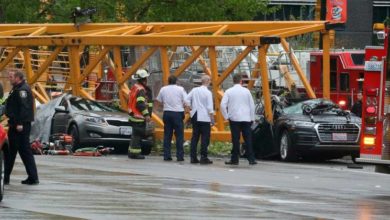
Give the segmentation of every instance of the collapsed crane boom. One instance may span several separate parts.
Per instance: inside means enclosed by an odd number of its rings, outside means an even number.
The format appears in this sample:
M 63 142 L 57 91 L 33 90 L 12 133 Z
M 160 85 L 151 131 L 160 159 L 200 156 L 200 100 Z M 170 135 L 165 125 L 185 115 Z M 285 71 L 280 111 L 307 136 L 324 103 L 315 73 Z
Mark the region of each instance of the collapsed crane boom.
M 216 140 L 230 140 L 230 133 L 224 130 L 224 122 L 219 107 L 222 94 L 221 85 L 247 55 L 254 49 L 258 49 L 257 67 L 251 71 L 251 79 L 261 78 L 261 87 L 264 95 L 266 119 L 272 124 L 272 117 L 270 94 L 268 83 L 268 69 L 266 60 L 267 50 L 270 44 L 276 44 L 281 42 L 286 46 L 286 39 L 294 36 L 314 32 L 320 32 L 323 37 L 324 58 L 323 62 L 324 84 L 324 91 L 329 91 L 329 68 L 329 30 L 331 26 L 325 21 L 295 21 L 293 22 L 180 22 L 164 23 L 160 22 L 150 23 L 105 23 L 85 24 L 78 26 L 71 24 L 0 24 L 0 47 L 8 48 L 10 52 L 0 63 L 0 71 L 4 70 L 13 61 L 15 56 L 22 51 L 24 58 L 24 68 L 27 75 L 27 82 L 32 85 L 34 94 L 40 101 L 46 102 L 48 98 L 38 79 L 49 70 L 50 65 L 61 52 L 67 52 L 69 59 L 69 71 L 65 87 L 72 94 L 91 99 L 95 98 L 83 86 L 83 84 L 96 66 L 109 56 L 113 58 L 114 73 L 118 88 L 120 101 L 122 108 L 126 108 L 128 89 L 126 82 L 153 54 L 159 52 L 162 72 L 162 81 L 165 85 L 170 74 L 174 74 L 179 77 L 191 64 L 198 60 L 203 63 L 205 73 L 210 74 L 212 79 L 212 91 L 214 96 L 216 115 L 216 126 L 211 137 Z M 246 48 L 222 72 L 218 66 L 216 46 L 242 46 Z M 125 70 L 121 57 L 121 46 L 142 46 L 147 48 L 133 64 Z M 176 70 L 171 69 L 172 60 L 169 54 L 177 48 L 177 46 L 187 46 L 192 48 L 192 55 Z M 49 48 L 53 52 L 41 64 L 38 69 L 32 66 L 30 48 L 43 47 Z M 80 66 L 80 57 L 85 47 L 92 46 L 98 48 L 93 60 L 84 66 Z M 159 126 L 163 125 L 162 120 L 155 115 L 154 119 Z M 312 91 L 309 83 L 304 83 L 307 91 Z M 201 56 L 208 55 L 209 63 L 205 62 Z M 299 63 L 293 66 L 299 70 Z

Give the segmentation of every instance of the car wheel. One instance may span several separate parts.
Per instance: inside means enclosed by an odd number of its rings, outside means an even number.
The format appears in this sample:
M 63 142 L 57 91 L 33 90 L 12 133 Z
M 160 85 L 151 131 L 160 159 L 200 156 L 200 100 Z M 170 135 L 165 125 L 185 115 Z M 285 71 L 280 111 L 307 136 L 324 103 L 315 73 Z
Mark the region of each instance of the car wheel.
M 74 151 L 79 148 L 80 148 L 79 131 L 77 126 L 73 124 L 70 128 L 69 131 L 69 133 L 72 137 L 72 141 L 73 151 Z
M 287 131 L 284 131 L 280 139 L 280 157 L 282 161 L 288 161 L 292 162 L 297 160 L 297 156 L 293 145 L 291 142 L 290 136 Z
M 0 202 L 2 201 L 4 193 L 4 155 L 3 151 L 0 150 Z

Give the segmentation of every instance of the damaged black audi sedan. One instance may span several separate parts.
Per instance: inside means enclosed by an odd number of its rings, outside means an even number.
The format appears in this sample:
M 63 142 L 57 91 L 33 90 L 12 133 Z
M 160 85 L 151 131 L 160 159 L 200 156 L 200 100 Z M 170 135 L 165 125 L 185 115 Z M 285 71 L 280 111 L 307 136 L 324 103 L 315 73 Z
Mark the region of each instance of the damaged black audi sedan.
M 274 118 L 273 125 L 265 121 L 262 116 L 253 127 L 254 150 L 258 158 L 264 158 L 278 156 L 284 161 L 295 161 L 300 158 L 310 157 L 314 155 L 323 159 L 332 159 L 350 155 L 353 159 L 359 156 L 359 142 L 361 130 L 361 119 L 347 111 L 340 109 L 336 104 L 329 100 L 323 99 L 313 99 L 294 104 L 288 107 L 284 107 L 279 101 L 273 100 L 273 108 Z

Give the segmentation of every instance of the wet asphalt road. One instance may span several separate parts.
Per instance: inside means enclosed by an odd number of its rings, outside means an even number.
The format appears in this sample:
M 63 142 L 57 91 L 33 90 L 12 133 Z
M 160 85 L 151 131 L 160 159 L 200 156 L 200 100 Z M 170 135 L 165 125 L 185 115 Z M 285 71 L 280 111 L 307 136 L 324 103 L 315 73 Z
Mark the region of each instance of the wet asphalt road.
M 112 219 L 267 219 L 390 219 L 390 175 L 374 173 L 372 166 L 366 166 L 362 169 L 348 169 L 344 161 L 320 163 L 297 163 L 293 164 L 270 161 L 260 161 L 258 165 L 253 167 L 248 165 L 247 161 L 241 160 L 239 166 L 225 166 L 222 159 L 215 159 L 212 166 L 192 165 L 187 160 L 183 163 L 173 162 L 163 162 L 161 157 L 148 157 L 145 161 L 129 160 L 124 156 L 114 155 L 100 158 L 63 156 L 36 156 L 41 184 L 34 186 L 27 186 L 19 184 L 25 177 L 25 171 L 19 159 L 11 180 L 11 185 L 6 186 L 6 196 L 0 204 L 0 219 Z

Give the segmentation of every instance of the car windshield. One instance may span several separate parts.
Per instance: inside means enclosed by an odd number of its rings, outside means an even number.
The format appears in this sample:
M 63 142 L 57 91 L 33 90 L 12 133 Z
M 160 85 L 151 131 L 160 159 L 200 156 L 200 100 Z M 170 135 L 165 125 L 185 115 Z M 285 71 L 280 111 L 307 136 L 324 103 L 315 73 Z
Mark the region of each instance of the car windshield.
M 283 112 L 287 114 L 302 114 L 302 108 L 303 102 L 302 102 L 295 104 L 291 106 L 287 107 L 283 109 Z
M 283 112 L 287 114 L 302 114 L 303 112 L 302 106 L 304 105 L 308 105 L 315 109 L 323 108 L 325 106 L 330 108 L 324 108 L 326 109 L 330 109 L 335 107 L 335 104 L 329 100 L 321 99 L 312 99 L 314 100 L 309 100 L 297 103 L 291 106 L 287 107 L 283 109 Z
M 69 101 L 72 107 L 73 108 L 77 110 L 86 111 L 99 111 L 112 112 L 117 111 L 113 109 L 98 103 L 90 100 L 74 97 L 73 97 L 69 99 Z

